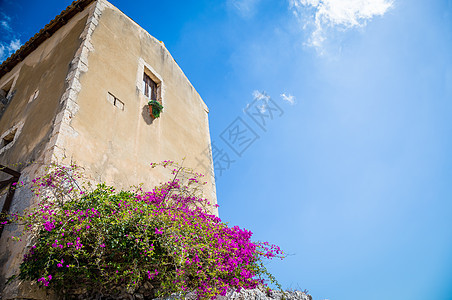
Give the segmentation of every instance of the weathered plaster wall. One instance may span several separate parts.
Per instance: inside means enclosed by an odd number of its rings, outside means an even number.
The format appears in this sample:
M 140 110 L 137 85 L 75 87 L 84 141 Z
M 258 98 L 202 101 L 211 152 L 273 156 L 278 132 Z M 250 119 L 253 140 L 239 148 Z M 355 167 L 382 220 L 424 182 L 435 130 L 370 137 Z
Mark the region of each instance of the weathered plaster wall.
M 31 162 L 48 163 L 53 160 L 64 162 L 64 157 L 77 161 L 96 182 L 105 181 L 119 188 L 127 188 L 133 184 L 143 183 L 148 188 L 169 179 L 165 170 L 149 168 L 150 163 L 169 159 L 180 162 L 186 156 L 185 166 L 195 167 L 199 172 L 207 173 L 205 195 L 212 202 L 216 203 L 210 142 L 207 107 L 164 46 L 121 12 L 106 1 L 98 0 L 78 14 L 30 54 L 10 72 L 0 78 L 0 88 L 13 82 L 14 96 L 0 119 L 0 135 L 15 126 L 20 126 L 20 133 L 12 146 L 0 153 L 0 164 L 8 165 L 22 173 L 22 180 L 29 181 L 42 171 L 41 164 L 30 164 Z M 44 294 L 38 294 L 32 286 L 16 281 L 4 288 L 6 279 L 17 272 L 28 241 L 13 242 L 10 237 L 20 232 L 20 228 L 11 226 L 5 228 L 0 241 L 0 290 L 4 299 L 19 297 L 34 299 L 49 298 Z M 142 79 L 145 65 L 162 81 L 162 97 L 164 111 L 159 119 L 152 120 L 148 111 L 147 101 L 142 94 Z M 32 195 L 27 188 L 17 191 L 10 211 L 20 211 L 34 203 Z M 124 110 L 119 109 L 106 100 L 109 92 L 124 103 Z M 39 93 L 36 99 L 29 101 L 37 89 Z
M 58 114 L 65 106 L 62 97 L 68 87 L 68 83 L 65 79 L 71 67 L 71 63 L 81 43 L 80 37 L 87 22 L 89 10 L 87 9 L 72 18 L 69 22 L 50 37 L 22 61 L 0 79 L 0 88 L 13 82 L 15 94 L 0 120 L 0 134 L 4 133 L 17 124 L 21 125 L 16 139 L 10 148 L 0 153 L 0 164 L 6 165 L 22 173 L 21 180 L 27 181 L 35 177 L 42 167 L 42 163 L 48 163 L 53 151 L 52 138 L 55 134 L 55 119 Z M 5 226 L 0 242 L 0 289 L 3 299 L 7 299 L 19 296 L 26 297 L 28 293 L 40 297 L 30 286 L 20 285 L 16 281 L 9 289 L 4 290 L 6 279 L 13 275 L 17 271 L 24 253 L 24 249 L 28 242 L 26 238 L 21 242 L 12 241 L 11 236 L 16 235 L 20 232 L 20 228 L 13 226 Z M 20 188 L 15 194 L 10 211 L 14 213 L 32 205 L 33 197 L 28 188 Z M 39 92 L 36 98 L 30 102 L 32 96 L 37 89 Z
M 60 100 L 66 88 L 65 79 L 69 69 L 69 65 L 80 43 L 79 37 L 85 26 L 86 18 L 79 14 L 64 27 L 38 47 L 32 54 L 28 56 L 10 72 L 0 79 L 0 88 L 11 79 L 17 77 L 14 87 L 15 94 L 0 121 L 0 134 L 16 124 L 23 122 L 22 130 L 13 146 L 0 155 L 0 163 L 5 165 L 22 164 L 36 160 L 48 141 L 52 130 L 55 116 L 61 108 Z M 30 102 L 30 98 L 36 90 L 40 90 L 37 98 Z M 19 170 L 25 166 L 20 165 Z
M 210 142 L 207 107 L 162 43 L 152 37 L 124 14 L 110 5 L 101 6 L 100 18 L 91 38 L 93 49 L 88 56 L 88 71 L 80 75 L 80 89 L 77 99 L 78 110 L 72 119 L 71 125 L 77 134 L 68 136 L 60 146 L 70 152 L 71 158 L 88 169 L 88 173 L 95 176 L 97 181 L 103 181 L 121 188 L 127 188 L 132 184 L 144 183 L 147 188 L 169 179 L 167 173 L 149 167 L 150 163 L 165 160 L 181 161 L 186 156 L 185 166 L 198 167 L 198 171 L 205 173 L 198 160 L 212 169 L 211 157 L 202 153 L 208 153 Z M 144 64 L 149 66 L 163 82 L 162 95 L 164 109 L 160 119 L 151 120 L 146 100 L 141 91 Z M 206 176 L 206 196 L 216 202 L 213 178 Z M 106 100 L 109 92 L 125 104 L 123 111 Z

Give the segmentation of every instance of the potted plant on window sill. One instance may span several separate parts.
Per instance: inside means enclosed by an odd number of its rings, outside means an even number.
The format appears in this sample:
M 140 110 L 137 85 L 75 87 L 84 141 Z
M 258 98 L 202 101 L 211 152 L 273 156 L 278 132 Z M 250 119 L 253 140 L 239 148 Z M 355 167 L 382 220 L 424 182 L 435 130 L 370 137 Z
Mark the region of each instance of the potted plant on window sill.
M 159 118 L 161 113 L 163 109 L 163 107 L 161 103 L 155 100 L 150 100 L 148 103 L 150 114 L 153 119 Z

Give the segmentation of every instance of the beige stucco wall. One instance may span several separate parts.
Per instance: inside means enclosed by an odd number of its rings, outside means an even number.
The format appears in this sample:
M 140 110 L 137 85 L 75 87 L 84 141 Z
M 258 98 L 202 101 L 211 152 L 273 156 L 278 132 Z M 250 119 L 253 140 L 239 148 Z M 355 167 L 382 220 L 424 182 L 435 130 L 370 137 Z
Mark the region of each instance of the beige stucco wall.
M 17 137 L 10 148 L 0 153 L 0 163 L 21 172 L 21 180 L 28 182 L 42 171 L 43 165 L 49 162 L 53 150 L 52 139 L 55 135 L 55 119 L 64 106 L 61 101 L 68 84 L 65 80 L 70 69 L 70 65 L 81 42 L 80 37 L 86 25 L 89 10 L 87 9 L 72 18 L 66 25 L 58 30 L 8 73 L 0 78 L 0 88 L 13 83 L 12 89 L 15 94 L 0 120 L 0 135 L 19 124 L 20 130 L 16 133 Z M 6 226 L 0 240 L 0 290 L 4 299 L 8 299 L 19 296 L 26 297 L 34 296 L 40 298 L 47 296 L 29 286 L 16 281 L 8 288 L 4 290 L 6 279 L 15 274 L 21 262 L 28 241 L 25 236 L 21 242 L 12 241 L 10 236 L 17 236 L 21 230 L 19 226 Z M 11 207 L 9 212 L 20 212 L 33 204 L 34 198 L 27 186 L 16 191 Z M 36 90 L 40 91 L 37 98 L 29 102 L 30 98 Z
M 197 168 L 199 172 L 204 172 L 199 161 L 211 168 L 211 157 L 201 153 L 210 147 L 210 138 L 208 124 L 208 110 L 203 101 L 162 43 L 152 37 L 124 14 L 108 4 L 103 10 L 91 38 L 91 43 L 94 49 L 88 56 L 88 70 L 79 77 L 81 87 L 77 100 L 78 109 L 71 122 L 71 126 L 77 133 L 69 137 L 60 146 L 66 149 L 72 159 L 87 169 L 89 174 L 95 176 L 96 181 L 105 181 L 120 188 L 127 188 L 131 185 L 143 183 L 146 188 L 151 188 L 157 184 L 170 179 L 169 174 L 160 169 L 151 169 L 148 164 L 165 160 L 173 160 L 179 163 L 185 157 L 185 166 Z M 163 81 L 162 98 L 164 109 L 160 118 L 152 120 L 149 114 L 147 103 L 141 91 L 144 64 L 148 66 Z M 206 175 L 205 195 L 216 204 L 214 184 L 212 177 Z M 109 92 L 125 104 L 123 111 L 106 100 Z
M 16 124 L 23 122 L 23 127 L 12 147 L 0 154 L 0 164 L 15 166 L 16 170 L 21 171 L 30 162 L 38 159 L 49 140 L 53 127 L 56 114 L 61 110 L 60 99 L 66 88 L 65 79 L 69 69 L 69 65 L 80 43 L 79 37 L 85 26 L 87 10 L 75 16 L 69 23 L 59 30 L 36 49 L 11 71 L 0 78 L 0 88 L 11 81 L 16 81 L 13 88 L 16 92 L 0 121 L 0 135 Z M 29 103 L 30 98 L 36 90 L 39 90 L 38 98 Z
M 119 188 L 124 188 L 141 183 L 149 189 L 160 183 L 170 179 L 169 172 L 160 168 L 150 169 L 150 163 L 171 160 L 180 162 L 185 158 L 184 165 L 206 174 L 205 197 L 216 204 L 212 158 L 209 152 L 210 140 L 208 121 L 208 110 L 203 101 L 162 43 L 156 40 L 124 14 L 104 0 L 98 0 L 76 15 L 9 72 L 0 79 L 0 88 L 13 82 L 16 93 L 0 120 L 0 135 L 16 125 L 20 124 L 20 130 L 12 147 L 0 153 L 0 164 L 9 166 L 22 173 L 21 180 L 29 181 L 42 171 L 42 166 L 54 160 L 64 163 L 73 160 L 85 168 L 87 175 L 98 182 L 106 182 Z M 4 298 L 25 297 L 43 299 L 49 296 L 36 294 L 35 290 L 17 281 L 3 289 L 6 279 L 17 272 L 27 243 L 27 238 L 18 243 L 11 240 L 11 236 L 20 233 L 20 227 L 6 226 L 0 241 L 0 289 Z M 164 111 L 159 119 L 152 120 L 149 114 L 147 102 L 142 94 L 142 78 L 145 65 L 162 81 L 161 92 Z M 30 206 L 34 200 L 29 189 L 24 188 L 17 190 L 10 210 L 16 212 Z M 106 100 L 109 92 L 124 103 L 124 110 L 119 109 Z M 39 89 L 38 97 L 29 103 L 30 97 Z

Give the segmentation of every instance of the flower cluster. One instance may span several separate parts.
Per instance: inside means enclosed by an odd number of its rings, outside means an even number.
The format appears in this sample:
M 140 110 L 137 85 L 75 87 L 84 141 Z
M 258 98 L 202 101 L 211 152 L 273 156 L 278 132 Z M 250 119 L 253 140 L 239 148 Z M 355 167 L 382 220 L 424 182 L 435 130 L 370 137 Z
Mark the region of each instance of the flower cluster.
M 274 279 L 263 266 L 263 259 L 284 258 L 279 246 L 251 241 L 252 232 L 235 226 L 230 228 L 211 212 L 217 207 L 200 196 L 197 184 L 201 184 L 201 175 L 181 167 L 169 160 L 159 164 L 171 170 L 173 180 L 150 191 L 144 191 L 140 188 L 130 191 L 117 191 L 112 187 L 101 184 L 91 192 L 83 191 L 73 178 L 77 175 L 77 168 L 54 166 L 46 177 L 34 179 L 34 190 L 39 195 L 45 195 L 35 210 L 17 218 L 35 238 L 35 242 L 26 255 L 21 266 L 20 278 L 35 280 L 43 286 L 60 290 L 68 294 L 73 290 L 82 287 L 94 292 L 111 292 L 120 284 L 132 291 L 149 283 L 160 297 L 176 292 L 183 295 L 195 290 L 199 299 L 207 299 L 226 294 L 230 289 L 254 288 L 269 279 Z M 49 195 L 45 190 L 57 190 Z

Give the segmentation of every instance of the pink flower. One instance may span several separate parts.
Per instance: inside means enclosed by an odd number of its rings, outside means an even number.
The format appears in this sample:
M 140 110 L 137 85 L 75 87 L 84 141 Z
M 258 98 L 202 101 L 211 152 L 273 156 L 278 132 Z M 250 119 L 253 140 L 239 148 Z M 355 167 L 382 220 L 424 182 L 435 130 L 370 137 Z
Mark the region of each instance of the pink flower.
M 44 226 L 46 230 L 50 232 L 51 231 L 55 228 L 55 226 L 53 222 L 48 221 L 44 223 Z

